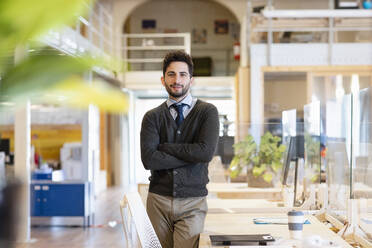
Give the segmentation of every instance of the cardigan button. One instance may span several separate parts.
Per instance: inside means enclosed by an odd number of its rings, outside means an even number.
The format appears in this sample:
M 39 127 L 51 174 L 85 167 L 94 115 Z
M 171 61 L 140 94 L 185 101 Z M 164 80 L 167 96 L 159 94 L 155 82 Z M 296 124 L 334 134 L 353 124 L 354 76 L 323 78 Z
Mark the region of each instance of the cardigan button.
M 177 134 L 181 134 L 181 131 L 179 130 L 177 130 Z

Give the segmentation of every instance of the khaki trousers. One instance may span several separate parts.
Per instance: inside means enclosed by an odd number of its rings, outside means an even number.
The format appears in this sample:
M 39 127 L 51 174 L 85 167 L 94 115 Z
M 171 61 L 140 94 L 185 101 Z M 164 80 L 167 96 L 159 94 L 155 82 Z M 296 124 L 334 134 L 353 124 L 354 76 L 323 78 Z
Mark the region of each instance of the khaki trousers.
M 147 199 L 147 212 L 157 235 L 163 248 L 197 248 L 199 241 L 199 235 L 203 230 L 204 226 L 204 222 L 208 208 L 207 205 L 206 197 L 175 198 L 156 194 L 149 192 Z

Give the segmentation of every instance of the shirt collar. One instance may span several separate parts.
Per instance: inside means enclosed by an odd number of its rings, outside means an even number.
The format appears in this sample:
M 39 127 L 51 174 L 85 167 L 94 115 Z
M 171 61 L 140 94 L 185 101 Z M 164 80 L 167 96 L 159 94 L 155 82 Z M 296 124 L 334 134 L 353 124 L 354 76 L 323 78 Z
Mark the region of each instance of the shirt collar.
M 178 102 L 172 99 L 168 98 L 166 102 L 166 103 L 168 107 L 169 109 L 171 105 L 177 103 L 183 103 L 187 105 L 189 107 L 191 107 L 193 98 L 192 97 L 190 93 L 182 100 L 183 101 Z

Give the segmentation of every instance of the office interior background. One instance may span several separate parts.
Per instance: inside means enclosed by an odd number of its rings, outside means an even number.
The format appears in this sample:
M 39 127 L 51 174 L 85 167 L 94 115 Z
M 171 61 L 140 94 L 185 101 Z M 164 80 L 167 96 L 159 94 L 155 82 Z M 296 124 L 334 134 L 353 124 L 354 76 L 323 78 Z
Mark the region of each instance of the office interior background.
M 192 96 L 214 104 L 220 112 L 220 137 L 215 156 L 209 165 L 209 192 L 211 216 L 223 205 L 223 201 L 213 205 L 215 199 L 227 199 L 225 209 L 245 209 L 249 214 L 269 202 L 272 212 L 285 212 L 292 207 L 324 213 L 318 219 L 329 230 L 345 230 L 346 236 L 338 235 L 335 240 L 356 247 L 371 247 L 372 171 L 371 135 L 372 33 L 372 13 L 370 0 L 99 0 L 85 5 L 86 12 L 62 27 L 52 27 L 36 39 L 46 50 L 76 59 L 86 56 L 99 58 L 100 63 L 80 75 L 88 86 L 98 81 L 125 99 L 125 110 L 112 112 L 103 102 L 110 101 L 110 94 L 100 104 L 96 98 L 80 109 L 64 100 L 49 102 L 30 97 L 16 103 L 12 99 L 0 98 L 0 188 L 7 189 L 16 178 L 22 185 L 18 197 L 9 197 L 19 205 L 15 225 L 16 233 L 14 247 L 134 247 L 123 227 L 124 223 L 119 210 L 119 203 L 126 192 L 137 191 L 145 202 L 149 173 L 143 167 L 140 156 L 139 136 L 142 118 L 147 111 L 165 101 L 168 96 L 160 81 L 162 57 L 170 50 L 184 50 L 192 55 L 195 68 L 195 82 L 191 90 Z M 255 167 L 251 161 L 238 161 L 238 150 L 234 144 L 245 144 L 248 136 L 262 149 L 260 144 L 273 145 L 262 136 L 267 133 L 280 138 L 273 146 L 283 148 L 279 153 L 279 161 L 262 162 Z M 37 54 L 39 47 L 33 48 L 33 41 L 23 48 L 22 59 Z M 273 189 L 268 193 L 243 194 L 239 188 Z M 17 63 L 20 54 L 15 50 L 12 59 Z M 252 198 L 267 201 L 256 203 Z M 6 78 L 0 77 L 0 87 Z M 199 247 L 211 247 L 206 244 L 201 243 Z M 331 235 L 322 238 L 333 240 Z M 233 192 L 225 193 L 231 187 Z

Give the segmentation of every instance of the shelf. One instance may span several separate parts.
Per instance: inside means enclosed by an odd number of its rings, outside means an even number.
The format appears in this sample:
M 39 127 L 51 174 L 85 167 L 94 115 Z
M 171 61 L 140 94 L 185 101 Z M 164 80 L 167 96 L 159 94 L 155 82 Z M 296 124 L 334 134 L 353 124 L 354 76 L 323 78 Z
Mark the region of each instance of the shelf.
M 151 58 L 149 59 L 126 59 L 125 62 L 132 63 L 160 63 L 164 60 L 162 59 Z
M 355 10 L 349 9 L 351 10 L 266 10 L 262 11 L 263 16 L 267 18 L 361 18 L 372 17 L 372 11 L 370 10 L 359 9 Z
M 128 50 L 161 50 L 185 50 L 185 46 L 129 46 L 127 47 L 123 47 L 123 49 Z

